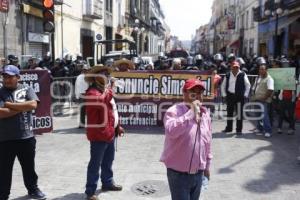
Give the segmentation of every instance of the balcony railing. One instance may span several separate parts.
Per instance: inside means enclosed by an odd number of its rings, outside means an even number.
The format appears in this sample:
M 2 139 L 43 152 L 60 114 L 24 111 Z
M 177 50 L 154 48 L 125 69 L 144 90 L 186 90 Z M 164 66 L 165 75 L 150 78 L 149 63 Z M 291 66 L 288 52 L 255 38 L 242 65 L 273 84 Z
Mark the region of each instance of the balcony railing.
M 101 0 L 85 0 L 83 3 L 83 17 L 93 19 L 103 19 L 103 1 Z

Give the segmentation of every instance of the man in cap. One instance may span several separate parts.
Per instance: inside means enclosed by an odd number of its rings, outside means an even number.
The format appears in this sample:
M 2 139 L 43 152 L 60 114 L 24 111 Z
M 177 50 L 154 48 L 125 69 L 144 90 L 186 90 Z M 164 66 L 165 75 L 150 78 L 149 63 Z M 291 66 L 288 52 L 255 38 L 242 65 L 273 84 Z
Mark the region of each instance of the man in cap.
M 247 99 L 249 94 L 250 88 L 251 86 L 248 78 L 246 74 L 240 70 L 240 66 L 238 62 L 234 61 L 231 65 L 231 72 L 227 73 L 222 83 L 222 97 L 226 97 L 227 107 L 227 125 L 224 131 L 222 132 L 231 132 L 233 128 L 233 122 L 232 118 L 233 118 L 234 111 L 236 108 L 237 113 L 236 134 L 238 135 L 242 135 L 243 121 L 243 108 L 245 100 L 246 97 Z
M 211 146 L 212 139 L 211 120 L 209 111 L 204 107 L 202 106 L 203 98 L 202 96 L 205 89 L 204 85 L 199 79 L 188 79 L 183 86 L 183 102 L 173 106 L 168 109 L 164 117 L 165 137 L 164 149 L 160 160 L 164 163 L 167 169 L 167 174 L 172 200 L 199 199 L 201 190 L 203 175 L 209 178 L 210 176 L 210 165 L 212 157 Z
M 101 173 L 102 191 L 118 191 L 122 190 L 122 186 L 115 184 L 113 177 L 112 165 L 113 163 L 115 150 L 114 141 L 115 136 L 123 135 L 124 131 L 118 122 L 118 114 L 115 108 L 113 98 L 113 83 L 109 84 L 109 79 L 112 69 L 101 65 L 93 67 L 86 75 L 85 79 L 90 85 L 85 95 L 87 119 L 87 127 L 86 129 L 87 137 L 90 142 L 90 159 L 87 171 L 87 180 L 85 192 L 88 200 L 95 200 L 99 198 L 95 194 L 99 177 L 99 170 L 101 165 Z
M 75 94 L 76 98 L 80 104 L 80 119 L 79 128 L 84 128 L 85 126 L 85 119 L 86 115 L 84 103 L 84 95 L 89 86 L 87 82 L 86 82 L 84 78 L 85 78 L 85 74 L 87 73 L 90 68 L 87 64 L 84 64 L 82 68 L 82 70 L 81 74 L 77 76 L 75 83 Z
M 13 167 L 15 158 L 17 157 L 22 167 L 24 183 L 28 191 L 28 195 L 33 199 L 46 199 L 46 195 L 42 193 L 38 187 L 38 177 L 35 171 L 35 158 L 36 140 L 33 133 L 32 120 L 32 110 L 36 109 L 39 100 L 33 89 L 30 87 L 19 84 L 18 82 L 20 78 L 20 71 L 15 65 L 6 65 L 2 71 L 3 81 L 3 86 L 0 90 L 0 200 L 8 200 L 10 193 Z

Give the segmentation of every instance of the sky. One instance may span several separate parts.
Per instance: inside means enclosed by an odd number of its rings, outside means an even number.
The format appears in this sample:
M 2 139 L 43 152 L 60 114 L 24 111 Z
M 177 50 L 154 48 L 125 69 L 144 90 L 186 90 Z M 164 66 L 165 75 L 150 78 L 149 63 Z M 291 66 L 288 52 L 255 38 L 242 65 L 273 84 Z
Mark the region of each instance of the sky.
M 160 3 L 166 18 L 165 20 L 171 29 L 171 34 L 178 36 L 180 40 L 191 40 L 192 35 L 196 35 L 195 34 L 196 29 L 205 24 L 209 22 L 211 15 L 211 8 L 213 0 L 159 0 Z

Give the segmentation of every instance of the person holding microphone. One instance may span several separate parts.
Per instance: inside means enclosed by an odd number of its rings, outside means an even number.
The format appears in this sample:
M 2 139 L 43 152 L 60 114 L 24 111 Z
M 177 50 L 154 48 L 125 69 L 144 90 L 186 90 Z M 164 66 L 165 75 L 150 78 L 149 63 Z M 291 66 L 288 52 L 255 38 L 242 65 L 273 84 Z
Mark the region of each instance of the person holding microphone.
M 203 93 L 205 89 L 204 84 L 199 79 L 187 79 L 183 87 L 183 102 L 172 106 L 167 111 L 164 117 L 165 137 L 164 149 L 160 159 L 165 165 L 167 169 L 167 174 L 169 186 L 171 193 L 172 200 L 198 200 L 200 196 L 203 176 L 210 177 L 210 165 L 212 157 L 211 145 L 212 139 L 211 119 L 209 111 L 202 105 L 203 97 Z

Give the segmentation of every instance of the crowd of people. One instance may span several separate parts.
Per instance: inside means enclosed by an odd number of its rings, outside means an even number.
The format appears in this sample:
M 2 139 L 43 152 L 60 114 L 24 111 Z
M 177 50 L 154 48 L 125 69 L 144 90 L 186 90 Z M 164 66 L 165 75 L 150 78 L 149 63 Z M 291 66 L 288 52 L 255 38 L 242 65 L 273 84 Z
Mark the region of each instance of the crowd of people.
M 96 190 L 99 178 L 102 183 L 102 191 L 122 191 L 122 186 L 115 183 L 112 167 L 115 155 L 114 139 L 124 134 L 124 130 L 118 120 L 119 116 L 114 96 L 115 79 L 109 78 L 112 71 L 151 70 L 212 70 L 213 78 L 216 89 L 220 89 L 227 105 L 227 123 L 223 133 L 233 132 L 233 120 L 234 112 L 237 113 L 236 134 L 239 136 L 243 135 L 244 105 L 247 101 L 253 102 L 260 108 L 260 112 L 255 114 L 263 116 L 255 121 L 256 127 L 253 131 L 263 133 L 266 138 L 271 137 L 275 119 L 277 117 L 277 134 L 284 133 L 283 124 L 284 119 L 288 122 L 287 134 L 291 135 L 295 134 L 295 103 L 297 99 L 296 90 L 285 90 L 275 91 L 274 80 L 268 72 L 268 67 L 295 67 L 298 73 L 297 63 L 289 62 L 284 56 L 272 63 L 261 57 L 254 58 L 251 64 L 231 54 L 224 60 L 222 54 L 216 54 L 212 60 L 205 59 L 200 55 L 184 60 L 179 58 L 169 59 L 161 56 L 155 63 L 148 63 L 143 69 L 139 68 L 141 64 L 124 58 L 116 61 L 109 59 L 102 65 L 97 65 L 91 68 L 78 56 L 74 62 L 70 56 L 66 56 L 63 60 L 56 60 L 52 63 L 49 55 L 45 56 L 43 60 L 38 64 L 34 58 L 29 59 L 27 69 L 46 69 L 55 77 L 75 76 L 76 98 L 87 104 L 81 107 L 79 128 L 86 128 L 87 139 L 90 143 L 90 158 L 87 168 L 87 174 L 85 192 L 88 200 L 97 200 Z M 165 164 L 172 200 L 199 199 L 203 177 L 210 178 L 210 168 L 212 156 L 211 144 L 212 140 L 212 125 L 210 112 L 203 104 L 204 83 L 198 79 L 187 79 L 182 87 L 183 98 L 181 103 L 171 106 L 164 115 L 165 141 L 160 161 Z M 7 200 L 10 194 L 13 167 L 15 158 L 19 159 L 23 171 L 24 181 L 29 196 L 34 199 L 46 199 L 46 195 L 38 188 L 38 177 L 35 171 L 35 157 L 36 141 L 33 134 L 31 120 L 32 110 L 36 109 L 39 100 L 32 88 L 19 84 L 20 76 L 20 68 L 17 56 L 12 55 L 8 56 L 9 64 L 2 60 L 5 65 L 2 70 L 3 86 L 0 90 L 0 186 L 0 200 Z M 253 84 L 249 81 L 247 73 L 257 75 Z M 216 97 L 221 94 L 215 93 Z M 273 113 L 277 110 L 277 115 Z M 99 172 L 101 167 L 101 177 Z

